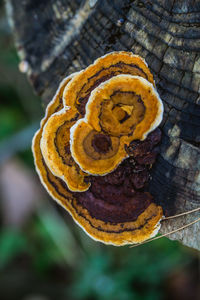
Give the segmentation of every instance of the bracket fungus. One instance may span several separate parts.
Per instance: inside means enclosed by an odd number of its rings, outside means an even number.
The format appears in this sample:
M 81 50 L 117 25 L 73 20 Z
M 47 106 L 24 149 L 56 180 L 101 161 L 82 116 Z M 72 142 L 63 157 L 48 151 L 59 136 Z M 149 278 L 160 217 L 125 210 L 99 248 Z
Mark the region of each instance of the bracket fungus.
M 148 191 L 149 172 L 156 158 L 157 152 L 157 145 L 161 138 L 161 133 L 158 127 L 162 119 L 163 106 L 155 87 L 153 76 L 142 58 L 129 52 L 120 51 L 110 53 L 98 59 L 91 65 L 85 69 L 68 77 L 61 83 L 55 96 L 48 106 L 40 128 L 34 137 L 32 147 L 36 168 L 42 182 L 49 194 L 70 213 L 76 222 L 94 239 L 107 244 L 122 245 L 142 242 L 156 234 L 160 227 L 160 221 L 163 215 L 162 207 L 156 204 L 152 196 Z
M 142 77 L 122 74 L 115 76 L 103 83 L 98 87 L 94 89 L 89 98 L 86 107 L 86 113 L 84 118 L 75 123 L 71 130 L 71 154 L 76 162 L 82 170 L 93 175 L 104 175 L 114 170 L 120 162 L 128 156 L 125 147 L 133 140 L 144 140 L 147 135 L 161 123 L 163 111 L 163 106 L 158 94 L 152 84 Z
M 46 123 L 43 129 L 42 136 L 40 144 L 41 151 L 44 159 L 51 172 L 56 176 L 59 177 L 65 181 L 71 191 L 84 191 L 88 189 L 90 184 L 84 181 L 84 174 L 78 167 L 75 163 L 71 155 L 70 150 L 70 130 L 71 126 L 75 123 L 79 115 L 77 112 L 71 109 L 67 109 L 63 108 L 63 109 L 51 115 L 51 116 Z
M 85 115 L 85 106 L 92 91 L 103 82 L 111 78 L 120 74 L 127 74 L 134 75 L 142 77 L 146 79 L 154 85 L 153 75 L 151 73 L 145 61 L 138 55 L 134 55 L 130 52 L 120 51 L 118 52 L 112 52 L 104 56 L 99 58 L 91 65 L 84 70 L 80 71 L 74 79 L 69 84 L 64 91 L 63 96 L 64 105 L 69 106 L 78 110 L 82 117 Z

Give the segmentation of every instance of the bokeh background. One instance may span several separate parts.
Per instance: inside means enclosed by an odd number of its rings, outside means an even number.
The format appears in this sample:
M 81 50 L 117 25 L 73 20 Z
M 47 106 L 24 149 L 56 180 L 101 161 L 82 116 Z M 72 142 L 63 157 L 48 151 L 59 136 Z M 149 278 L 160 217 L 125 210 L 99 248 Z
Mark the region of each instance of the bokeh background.
M 44 112 L 40 99 L 35 95 L 25 75 L 20 72 L 19 60 L 14 46 L 12 34 L 6 16 L 3 1 L 0 0 L 0 300 L 108 300 L 146 300 L 169 299 L 173 300 L 200 299 L 200 256 L 197 251 L 183 246 L 179 243 L 164 238 L 135 248 L 123 247 L 119 248 L 103 245 L 92 240 L 75 224 L 66 212 L 51 200 L 41 185 L 34 168 L 33 159 L 30 147 L 33 134 L 39 126 L 39 122 Z

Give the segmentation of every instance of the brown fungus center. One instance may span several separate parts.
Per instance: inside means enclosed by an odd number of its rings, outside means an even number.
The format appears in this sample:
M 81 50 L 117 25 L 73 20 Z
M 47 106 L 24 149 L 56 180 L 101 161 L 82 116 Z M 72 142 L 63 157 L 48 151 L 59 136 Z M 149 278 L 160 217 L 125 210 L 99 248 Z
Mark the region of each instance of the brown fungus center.
M 95 136 L 94 134 L 92 141 L 92 145 L 96 152 L 100 153 L 104 153 L 104 154 L 108 152 L 111 149 L 112 145 L 111 138 L 109 136 L 102 134 L 96 134 Z

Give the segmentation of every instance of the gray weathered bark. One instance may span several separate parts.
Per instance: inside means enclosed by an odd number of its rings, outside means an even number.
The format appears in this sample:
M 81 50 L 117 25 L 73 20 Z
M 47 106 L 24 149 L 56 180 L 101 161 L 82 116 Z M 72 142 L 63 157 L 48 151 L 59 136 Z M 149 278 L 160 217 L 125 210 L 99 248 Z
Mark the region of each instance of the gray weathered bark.
M 112 50 L 128 50 L 140 55 L 145 58 L 155 78 L 157 88 L 165 106 L 164 119 L 161 126 L 163 134 L 161 152 L 152 173 L 151 190 L 157 201 L 165 207 L 166 214 L 171 215 L 190 210 L 200 206 L 200 65 L 200 2 L 196 0 L 181 0 L 127 1 L 107 0 L 91 1 L 45 0 L 41 1 L 35 0 L 8 0 L 7 5 L 7 10 L 14 29 L 14 34 L 18 51 L 22 60 L 28 62 L 28 76 L 36 91 L 43 98 L 45 105 L 49 102 L 59 83 L 64 76 L 87 66 L 98 57 Z M 170 236 L 171 239 L 176 239 L 193 248 L 200 249 L 200 222 L 193 225 Z M 182 226 L 200 217 L 200 212 L 164 222 L 160 233 L 164 233 Z

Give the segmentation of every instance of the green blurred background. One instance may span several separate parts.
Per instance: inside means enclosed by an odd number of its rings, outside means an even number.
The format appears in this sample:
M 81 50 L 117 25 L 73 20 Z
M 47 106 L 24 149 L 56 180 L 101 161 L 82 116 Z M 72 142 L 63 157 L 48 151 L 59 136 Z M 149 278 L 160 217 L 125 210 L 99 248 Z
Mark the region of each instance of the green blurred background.
M 67 213 L 50 199 L 40 184 L 34 169 L 32 154 L 30 148 L 32 137 L 44 112 L 39 98 L 35 95 L 24 74 L 19 72 L 19 59 L 17 55 L 3 5 L 3 1 L 0 1 L 0 300 L 59 300 L 74 299 L 101 300 L 105 299 L 118 300 L 145 299 L 143 300 L 172 299 L 200 299 L 200 257 L 197 251 L 183 246 L 177 242 L 173 242 L 165 238 L 131 249 L 127 247 L 117 248 L 103 245 L 92 240 L 75 224 Z

